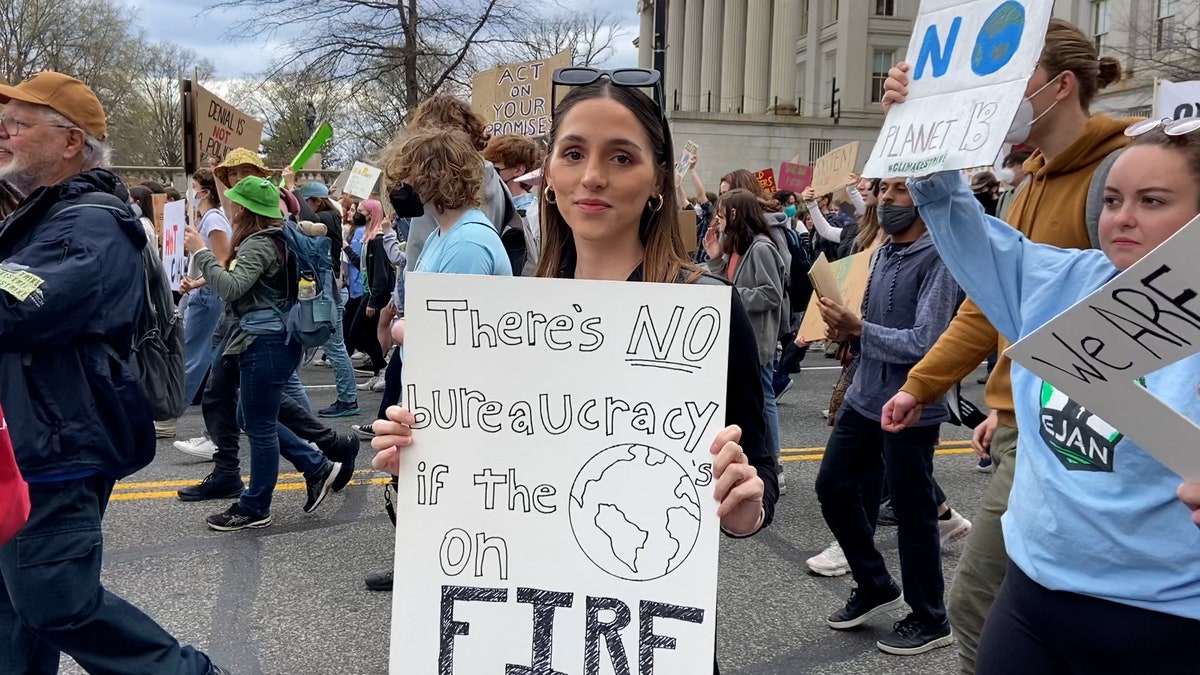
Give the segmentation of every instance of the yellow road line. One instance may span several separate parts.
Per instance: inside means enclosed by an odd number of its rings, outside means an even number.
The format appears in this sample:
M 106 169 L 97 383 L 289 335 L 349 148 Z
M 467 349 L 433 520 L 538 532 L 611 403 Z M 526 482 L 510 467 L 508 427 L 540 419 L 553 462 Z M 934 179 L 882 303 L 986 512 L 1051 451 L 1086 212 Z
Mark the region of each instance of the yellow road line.
M 818 460 L 823 458 L 823 451 L 822 453 L 808 454 L 781 455 L 781 462 L 809 461 Z M 949 448 L 935 450 L 935 455 L 960 455 L 973 454 L 974 450 L 970 447 L 962 448 L 953 447 Z
M 143 492 L 114 492 L 109 501 L 143 500 L 156 499 L 176 499 L 178 494 L 174 491 L 145 491 Z M 383 485 L 389 483 L 391 478 L 383 477 L 366 479 L 354 479 L 347 486 L 362 485 Z M 278 483 L 275 488 L 276 491 L 294 491 L 307 488 L 304 482 L 294 483 Z M 180 483 L 186 485 L 194 484 L 195 481 Z
M 114 491 L 131 490 L 143 490 L 159 488 L 183 487 L 195 484 L 198 481 L 194 480 L 179 480 L 148 482 L 126 483 L 117 483 L 114 487 Z M 280 481 L 303 479 L 303 475 L 299 473 L 281 473 L 278 477 Z M 372 469 L 362 469 L 355 472 L 356 475 L 361 476 L 380 473 Z M 243 481 L 249 480 L 249 476 L 242 476 Z

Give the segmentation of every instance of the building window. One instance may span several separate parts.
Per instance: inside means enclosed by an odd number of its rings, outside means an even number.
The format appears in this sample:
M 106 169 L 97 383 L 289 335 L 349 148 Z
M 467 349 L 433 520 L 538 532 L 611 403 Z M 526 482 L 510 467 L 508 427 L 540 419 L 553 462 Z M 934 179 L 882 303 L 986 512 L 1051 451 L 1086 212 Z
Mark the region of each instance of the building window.
M 876 0 L 875 7 L 875 15 L 880 16 L 895 16 L 895 10 L 896 0 Z
M 840 0 L 826 0 L 825 26 L 834 25 L 839 19 L 839 10 Z
M 802 7 L 800 29 L 800 36 L 803 37 L 808 34 L 810 10 L 810 0 L 803 0 Z
M 888 72 L 895 62 L 895 51 L 891 50 L 875 50 L 873 57 L 873 67 L 871 85 L 871 103 L 878 103 L 882 101 L 883 89 L 884 83 L 888 76 Z
M 1093 0 L 1092 6 L 1093 16 L 1093 34 L 1096 47 L 1098 53 L 1102 52 L 1106 36 L 1109 32 L 1109 5 L 1108 0 Z
M 1156 50 L 1161 51 L 1171 47 L 1171 42 L 1174 36 L 1174 19 L 1177 7 L 1177 0 L 1157 0 L 1156 31 Z
M 815 163 L 818 159 L 827 154 L 832 150 L 832 139 L 809 139 L 809 163 Z
M 1140 117 L 1149 118 L 1153 113 L 1153 107 L 1150 105 L 1146 105 L 1134 108 L 1133 108 L 1128 111 L 1128 116 L 1133 117 Z

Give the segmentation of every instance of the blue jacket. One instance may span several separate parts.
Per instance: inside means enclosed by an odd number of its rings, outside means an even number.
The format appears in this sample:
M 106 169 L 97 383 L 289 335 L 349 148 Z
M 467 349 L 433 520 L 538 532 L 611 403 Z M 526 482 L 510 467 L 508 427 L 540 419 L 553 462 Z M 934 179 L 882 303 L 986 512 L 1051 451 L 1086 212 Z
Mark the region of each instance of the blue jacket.
M 102 473 L 118 480 L 151 463 L 156 449 L 151 409 L 125 362 L 144 303 L 144 269 L 140 252 L 148 242 L 140 221 L 131 214 L 121 218 L 102 208 L 84 207 L 49 216 L 50 208 L 89 192 L 106 192 L 128 202 L 128 193 L 116 175 L 102 169 L 76 175 L 60 184 L 35 190 L 0 227 L 0 276 L 11 282 L 17 274 L 39 286 L 29 294 L 0 279 L 0 399 L 10 424 L 9 429 L 19 467 L 26 479 L 42 482 Z

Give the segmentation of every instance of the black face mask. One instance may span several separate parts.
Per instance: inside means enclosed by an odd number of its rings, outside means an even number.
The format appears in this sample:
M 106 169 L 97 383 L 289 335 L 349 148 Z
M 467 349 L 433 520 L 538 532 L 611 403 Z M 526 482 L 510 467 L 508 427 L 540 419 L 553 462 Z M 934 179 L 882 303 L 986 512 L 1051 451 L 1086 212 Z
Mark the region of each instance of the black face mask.
M 914 224 L 918 216 L 918 210 L 916 206 L 898 206 L 891 204 L 880 204 L 877 208 L 877 214 L 880 227 L 889 236 L 899 234 L 907 230 Z
M 415 218 L 424 215 L 423 203 L 409 184 L 400 184 L 389 193 L 389 199 L 397 218 Z
M 354 227 L 365 227 L 367 223 L 367 220 L 364 214 L 360 213 L 355 213 L 352 219 Z

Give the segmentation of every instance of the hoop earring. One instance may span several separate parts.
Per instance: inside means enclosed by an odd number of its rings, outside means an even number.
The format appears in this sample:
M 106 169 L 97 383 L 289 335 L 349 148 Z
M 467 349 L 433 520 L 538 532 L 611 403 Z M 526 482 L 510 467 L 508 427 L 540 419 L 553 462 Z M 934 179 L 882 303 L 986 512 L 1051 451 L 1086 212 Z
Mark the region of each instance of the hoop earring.
M 650 198 L 647 203 L 647 207 L 652 212 L 659 212 L 663 206 L 665 201 L 662 195 L 660 194 Z M 657 204 L 655 204 L 655 199 L 657 199 Z
M 549 204 L 556 204 L 556 194 L 553 188 L 547 188 L 544 193 L 545 201 Z

